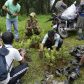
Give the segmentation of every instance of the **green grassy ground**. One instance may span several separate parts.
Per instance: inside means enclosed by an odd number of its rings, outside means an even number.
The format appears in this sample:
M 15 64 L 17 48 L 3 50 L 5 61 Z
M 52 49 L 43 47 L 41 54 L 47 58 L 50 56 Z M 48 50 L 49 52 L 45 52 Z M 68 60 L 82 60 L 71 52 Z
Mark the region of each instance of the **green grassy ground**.
M 27 63 L 29 63 L 29 69 L 27 73 L 26 74 L 22 79 L 23 84 L 35 84 L 35 82 L 38 82 L 43 79 L 44 69 L 45 64 L 44 66 L 44 60 L 39 58 L 38 51 L 39 50 L 33 49 L 29 49 L 28 56 L 30 56 L 32 60 L 32 61 Z M 18 42 L 14 42 L 14 47 L 19 48 L 23 48 L 21 47 L 25 48 L 28 48 L 29 46 L 29 39 L 25 40 L 24 39 L 25 24 L 28 17 L 24 16 L 20 16 L 19 19 L 19 27 L 20 41 Z M 46 22 L 50 16 L 48 15 L 39 15 L 37 18 L 39 22 L 39 24 L 41 28 L 42 33 L 41 33 L 39 37 L 40 37 L 40 41 L 41 40 L 46 32 L 50 29 L 51 29 L 51 24 L 50 22 Z M 84 44 L 84 41 L 80 41 L 76 40 L 76 33 L 71 35 L 69 35 L 71 36 L 65 39 L 64 40 L 63 48 L 65 48 L 65 51 L 64 52 L 68 51 L 66 52 L 68 52 L 71 47 L 72 49 L 72 47 L 77 45 Z M 2 32 L 6 31 L 5 17 L 0 17 L 0 32 Z M 83 73 L 84 68 L 81 72 L 81 74 L 80 78 L 76 81 L 75 82 L 74 84 L 84 84 L 84 71 Z M 70 57 L 66 56 L 67 59 L 66 60 Z M 12 31 L 14 30 L 13 28 Z

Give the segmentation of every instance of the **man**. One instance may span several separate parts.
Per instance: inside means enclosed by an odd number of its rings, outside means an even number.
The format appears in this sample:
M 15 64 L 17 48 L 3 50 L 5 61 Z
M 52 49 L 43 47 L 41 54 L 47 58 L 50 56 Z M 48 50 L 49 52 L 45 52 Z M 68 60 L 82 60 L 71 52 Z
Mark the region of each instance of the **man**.
M 63 12 L 67 7 L 67 5 L 62 1 L 64 0 L 59 0 L 56 4 L 55 6 L 57 10 L 58 15 L 61 15 Z
M 18 17 L 20 10 L 21 7 L 20 6 L 18 3 L 19 0 L 7 0 L 2 8 L 3 10 L 7 12 L 6 21 L 6 25 L 7 31 L 11 32 L 12 25 L 13 23 L 15 35 L 15 40 L 18 41 L 19 39 L 19 38 L 18 34 L 19 36 L 18 31 Z
M 63 43 L 63 40 L 59 37 L 61 36 L 54 31 L 55 30 L 52 30 L 48 31 L 48 32 L 44 37 L 40 47 L 40 50 L 43 51 L 43 48 L 46 47 L 50 49 L 57 50 L 58 52 L 61 47 Z
M 78 40 L 84 40 L 84 0 L 82 0 L 80 1 L 79 10 L 78 11 L 79 15 L 77 23 L 78 31 Z
M 26 27 L 25 35 L 28 36 L 34 35 L 33 34 L 33 33 L 37 35 L 41 34 L 40 33 L 40 28 L 38 24 L 38 22 L 36 18 L 36 13 L 32 12 L 33 13 L 30 13 L 29 17 L 30 15 L 30 19 L 27 20 Z
M 25 73 L 27 71 L 28 67 L 27 63 L 25 63 L 25 58 L 24 60 L 25 52 L 24 51 L 20 51 L 20 54 L 19 51 L 17 49 L 13 48 L 12 44 L 14 39 L 14 37 L 12 33 L 10 32 L 6 32 L 2 34 L 2 39 L 5 47 L 5 49 L 6 47 L 9 52 L 5 57 L 7 65 L 7 69 L 9 70 L 8 73 L 7 78 L 5 80 L 1 81 L 0 80 L 0 84 L 16 84 L 22 77 Z M 13 67 L 13 62 L 14 60 L 18 61 L 20 64 L 20 65 L 14 68 Z

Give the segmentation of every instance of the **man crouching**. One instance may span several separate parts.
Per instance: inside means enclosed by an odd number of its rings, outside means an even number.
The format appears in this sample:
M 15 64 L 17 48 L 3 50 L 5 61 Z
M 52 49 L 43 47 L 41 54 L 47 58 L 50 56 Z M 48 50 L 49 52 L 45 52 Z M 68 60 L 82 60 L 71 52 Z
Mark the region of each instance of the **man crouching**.
M 39 35 L 40 33 L 40 27 L 38 26 L 38 22 L 36 18 L 36 14 L 33 12 L 29 15 L 30 17 L 31 18 L 27 20 L 26 24 L 26 28 L 25 35 L 28 36 L 32 36 L 34 34 Z

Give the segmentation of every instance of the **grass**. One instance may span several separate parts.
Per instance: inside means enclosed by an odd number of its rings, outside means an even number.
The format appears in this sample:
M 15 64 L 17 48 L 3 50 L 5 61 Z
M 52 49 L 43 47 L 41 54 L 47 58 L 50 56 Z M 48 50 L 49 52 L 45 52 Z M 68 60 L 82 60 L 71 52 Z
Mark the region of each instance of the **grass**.
M 14 42 L 13 46 L 17 48 L 23 48 L 21 47 L 26 48 L 30 50 L 29 51 L 27 56 L 29 56 L 32 60 L 32 61 L 27 63 L 29 63 L 29 69 L 25 76 L 22 78 L 23 84 L 35 84 L 35 82 L 39 82 L 43 79 L 44 73 L 44 65 L 45 67 L 44 62 L 44 60 L 39 58 L 38 50 L 36 49 L 29 49 L 29 44 L 29 39 L 25 40 L 24 39 L 25 24 L 28 17 L 27 18 L 24 14 L 24 16 L 20 16 L 19 19 L 19 31 L 20 41 L 18 42 Z M 39 37 L 40 37 L 40 41 L 41 40 L 46 32 L 50 29 L 51 29 L 51 24 L 50 22 L 46 22 L 50 16 L 48 15 L 41 15 L 37 16 L 37 18 L 39 22 L 40 28 L 41 26 L 41 31 L 42 31 Z M 64 52 L 68 52 L 72 47 L 82 44 L 84 44 L 84 41 L 80 41 L 76 40 L 76 33 L 72 35 L 71 34 L 69 38 L 64 39 L 63 48 L 65 48 Z M 6 31 L 5 17 L 0 17 L 0 32 L 2 32 Z M 83 71 L 84 69 L 82 69 L 81 72 L 81 77 L 77 80 L 76 80 L 74 84 L 84 84 L 84 74 L 83 76 L 84 72 Z M 66 56 L 67 59 L 66 60 L 70 57 Z M 12 31 L 14 30 L 12 27 Z M 32 36 L 31 39 L 33 38 Z

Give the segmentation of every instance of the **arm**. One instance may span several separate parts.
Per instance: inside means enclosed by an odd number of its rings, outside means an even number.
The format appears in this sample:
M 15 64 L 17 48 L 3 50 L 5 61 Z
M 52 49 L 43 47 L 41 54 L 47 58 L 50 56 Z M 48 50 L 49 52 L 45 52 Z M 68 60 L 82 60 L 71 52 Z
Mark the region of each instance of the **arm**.
M 55 45 L 53 47 L 53 51 L 54 49 L 55 51 L 58 46 L 60 38 L 60 36 L 61 35 L 57 34 L 55 36 Z
M 8 9 L 9 3 L 9 1 L 7 0 L 3 6 L 2 5 L 2 9 L 10 15 L 12 15 L 11 11 Z
M 12 15 L 12 14 L 7 7 L 7 5 L 6 7 L 5 5 L 1 8 L 10 15 Z
M 25 56 L 26 52 L 22 49 L 16 50 L 15 48 L 14 56 L 14 60 L 18 61 L 20 64 L 21 64 L 25 63 Z
M 82 65 L 84 64 L 84 55 L 83 55 L 80 60 L 79 64 Z
M 2 5 L 2 9 L 7 12 L 9 12 L 8 8 L 4 5 L 3 7 Z
M 19 49 L 19 52 L 22 58 L 22 60 L 18 62 L 21 64 L 23 64 L 25 61 L 25 55 L 26 53 L 24 49 Z
M 25 27 L 27 29 L 29 29 L 33 27 L 29 26 L 30 24 L 30 20 L 27 20 Z
M 36 27 L 39 28 L 40 28 L 39 25 L 38 21 L 36 19 Z
M 45 45 L 41 43 L 40 46 L 40 51 L 43 51 L 44 46 Z
M 46 34 L 43 39 L 42 43 L 40 45 L 40 51 L 43 51 L 44 45 L 48 37 L 48 34 Z

